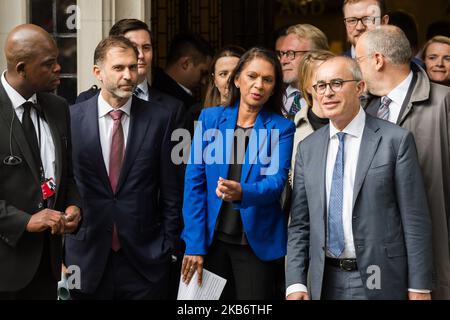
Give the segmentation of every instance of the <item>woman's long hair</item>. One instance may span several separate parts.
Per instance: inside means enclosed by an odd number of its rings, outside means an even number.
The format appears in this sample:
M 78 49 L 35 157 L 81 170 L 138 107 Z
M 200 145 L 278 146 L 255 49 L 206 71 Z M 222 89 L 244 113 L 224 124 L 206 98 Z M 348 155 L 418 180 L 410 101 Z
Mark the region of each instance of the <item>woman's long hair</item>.
M 209 78 L 204 101 L 203 106 L 206 107 L 218 106 L 222 103 L 221 99 L 221 95 L 218 89 L 215 84 L 215 69 L 217 61 L 221 58 L 226 57 L 237 57 L 239 60 L 246 50 L 241 47 L 233 45 L 231 45 L 223 48 L 215 55 L 212 61 L 210 68 Z

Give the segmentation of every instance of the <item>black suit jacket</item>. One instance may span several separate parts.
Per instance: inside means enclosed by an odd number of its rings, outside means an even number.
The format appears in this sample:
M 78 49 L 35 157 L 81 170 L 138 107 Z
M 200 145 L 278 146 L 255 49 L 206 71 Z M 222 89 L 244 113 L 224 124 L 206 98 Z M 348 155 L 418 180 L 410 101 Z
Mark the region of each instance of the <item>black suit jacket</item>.
M 129 260 L 141 274 L 151 282 L 157 282 L 163 275 L 155 270 L 154 265 L 162 266 L 159 270 L 167 270 L 174 244 L 179 232 L 178 220 L 181 210 L 181 185 L 176 174 L 176 168 L 171 159 L 172 142 L 170 138 L 174 120 L 173 114 L 162 105 L 155 102 L 149 102 L 133 97 L 131 109 L 130 124 L 124 160 L 116 192 L 112 192 L 103 158 L 99 136 L 98 115 L 98 94 L 92 98 L 71 107 L 72 133 L 74 142 L 73 153 L 74 175 L 83 200 L 83 219 L 79 230 L 76 234 L 67 236 L 65 243 L 65 262 L 69 265 L 79 265 L 82 271 L 81 280 L 81 292 L 90 293 L 95 291 L 103 274 L 111 248 L 113 221 L 116 225 L 122 249 Z
M 48 230 L 40 233 L 27 233 L 26 228 L 32 214 L 42 210 L 44 203 L 40 187 L 39 174 L 29 146 L 26 140 L 21 124 L 14 111 L 10 100 L 0 82 L 0 291 L 7 292 L 17 291 L 27 286 L 36 273 L 41 259 L 45 235 L 50 238 L 50 257 L 42 257 L 51 260 L 55 282 L 59 280 L 61 272 L 62 238 L 56 235 L 52 236 Z M 71 158 L 71 141 L 69 111 L 66 101 L 52 94 L 44 93 L 37 93 L 38 103 L 42 106 L 46 121 L 50 127 L 55 147 L 57 192 L 53 201 L 49 201 L 49 207 L 63 212 L 68 205 L 76 205 L 81 207 L 80 201 L 72 173 Z M 11 145 L 13 155 L 18 156 L 23 160 L 21 164 L 14 166 L 8 166 L 3 161 L 10 153 L 10 135 L 11 121 L 13 117 Z

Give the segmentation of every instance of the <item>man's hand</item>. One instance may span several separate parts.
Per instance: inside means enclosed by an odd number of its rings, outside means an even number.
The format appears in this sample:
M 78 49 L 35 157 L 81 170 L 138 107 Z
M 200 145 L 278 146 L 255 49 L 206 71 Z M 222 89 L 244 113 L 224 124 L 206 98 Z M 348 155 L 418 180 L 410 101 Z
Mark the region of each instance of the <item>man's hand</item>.
M 181 271 L 182 281 L 188 285 L 195 272 L 197 272 L 198 276 L 198 283 L 199 287 L 202 283 L 203 265 L 204 258 L 200 255 L 185 255 L 183 259 Z
M 81 213 L 80 209 L 76 206 L 71 206 L 67 207 L 64 214 L 65 222 L 65 232 L 67 233 L 71 233 L 75 231 L 78 227 L 78 225 L 81 220 Z
M 218 180 L 216 191 L 216 195 L 223 200 L 229 202 L 238 201 L 242 200 L 242 188 L 240 184 L 238 182 L 230 180 L 226 180 L 220 177 L 219 178 L 219 182 Z
M 306 292 L 296 292 L 289 294 L 286 298 L 286 300 L 310 300 L 309 294 Z
M 422 293 L 412 292 L 408 292 L 408 296 L 409 300 L 431 300 L 431 294 L 429 293 Z
M 33 233 L 42 232 L 49 228 L 51 229 L 51 234 L 63 234 L 65 229 L 65 225 L 63 216 L 61 212 L 50 209 L 44 209 L 32 215 L 27 225 L 26 230 Z

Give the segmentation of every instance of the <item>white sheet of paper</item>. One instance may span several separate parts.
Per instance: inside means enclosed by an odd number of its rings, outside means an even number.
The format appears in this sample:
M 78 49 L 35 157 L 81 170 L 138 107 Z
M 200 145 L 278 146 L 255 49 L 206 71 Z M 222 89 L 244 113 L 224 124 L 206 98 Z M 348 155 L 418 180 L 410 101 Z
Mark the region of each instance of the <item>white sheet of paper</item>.
M 178 295 L 177 300 L 219 300 L 221 294 L 226 284 L 227 280 L 203 268 L 203 275 L 202 284 L 200 287 L 197 282 L 198 278 L 197 271 L 193 276 L 188 286 L 182 280 L 182 276 L 180 279 Z

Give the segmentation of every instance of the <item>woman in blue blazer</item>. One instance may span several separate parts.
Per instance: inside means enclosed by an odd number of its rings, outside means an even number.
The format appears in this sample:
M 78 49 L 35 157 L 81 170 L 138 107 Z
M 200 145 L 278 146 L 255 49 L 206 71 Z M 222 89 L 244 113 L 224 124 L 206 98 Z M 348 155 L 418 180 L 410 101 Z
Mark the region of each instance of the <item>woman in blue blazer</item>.
M 204 268 L 228 280 L 221 299 L 273 299 L 274 261 L 285 256 L 287 243 L 286 219 L 281 209 L 280 198 L 287 179 L 295 129 L 293 123 L 281 116 L 282 96 L 282 72 L 280 64 L 274 52 L 254 47 L 243 55 L 230 78 L 229 88 L 230 96 L 229 106 L 221 106 L 205 109 L 201 113 L 192 144 L 190 161 L 186 169 L 183 215 L 185 226 L 181 237 L 187 244 L 181 272 L 184 281 L 188 284 L 196 271 L 200 284 Z

